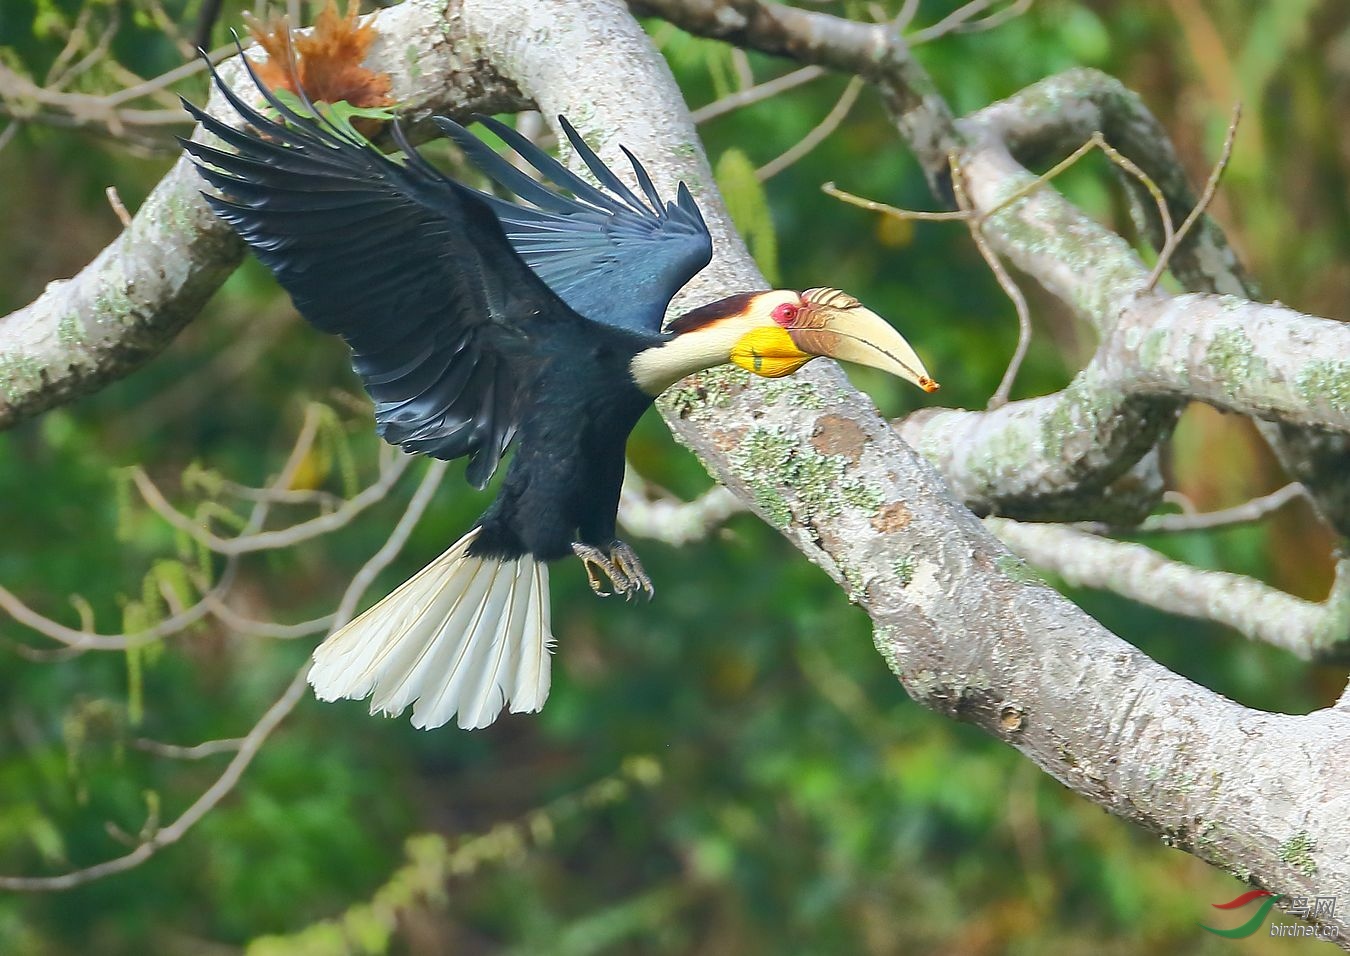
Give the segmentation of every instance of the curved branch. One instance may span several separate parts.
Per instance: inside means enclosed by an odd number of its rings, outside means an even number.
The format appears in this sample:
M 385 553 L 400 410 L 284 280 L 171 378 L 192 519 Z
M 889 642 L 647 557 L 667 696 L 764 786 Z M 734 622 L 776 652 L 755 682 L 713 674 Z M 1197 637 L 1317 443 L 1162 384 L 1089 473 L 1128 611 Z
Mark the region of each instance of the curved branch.
M 1138 165 L 1163 191 L 1173 222 L 1181 223 L 1198 203 L 1167 132 L 1147 108 L 1141 97 L 1115 78 L 1093 69 L 1075 69 L 1043 79 L 1010 97 L 986 107 L 961 122 L 999 139 L 1022 162 L 1041 163 L 1068 153 L 1099 130 L 1116 150 Z M 1254 298 L 1255 291 L 1221 229 L 1206 215 L 1178 246 L 1169 261 L 1169 267 L 1186 288 Z M 1155 247 L 1162 248 L 1162 226 L 1150 203 L 1139 203 Z M 1139 186 L 1127 177 L 1124 181 L 1133 189 Z
M 1044 159 L 1066 152 L 1099 129 L 1113 146 L 1136 163 L 1162 189 L 1174 220 L 1180 221 L 1197 203 L 1169 137 L 1139 96 L 1116 79 L 1096 70 L 1076 69 L 1050 77 L 961 121 L 964 128 L 977 128 L 1003 143 L 1020 159 Z M 1308 487 L 1315 507 L 1325 520 L 1344 537 L 1350 538 L 1350 480 L 1344 463 L 1350 459 L 1350 436 L 1259 421 L 1256 425 L 1292 478 Z M 1186 288 L 1258 299 L 1259 291 L 1244 271 L 1221 229 L 1209 216 L 1202 216 L 1194 230 L 1177 246 L 1168 263 L 1171 272 Z M 1150 215 L 1149 203 L 1139 203 L 1155 247 L 1160 247 L 1161 231 L 1157 217 Z M 1139 185 L 1127 179 L 1130 189 Z
M 1258 522 L 1287 504 L 1305 495 L 1305 490 L 1298 482 L 1291 482 L 1273 492 L 1250 500 L 1235 506 L 1207 512 L 1186 511 L 1179 514 L 1165 514 L 1152 516 L 1132 530 L 1137 533 L 1157 533 L 1170 534 L 1214 529 Z
M 1311 896 L 1316 885 L 1350 885 L 1350 816 L 1336 756 L 1350 746 L 1350 714 L 1332 711 L 1296 718 L 1251 711 L 1171 673 L 1110 633 L 1033 576 L 984 529 L 833 366 L 817 362 L 798 375 L 791 394 L 809 392 L 812 401 L 799 401 L 738 371 L 719 370 L 691 377 L 660 403 L 673 432 L 699 455 L 711 472 L 837 580 L 873 618 L 878 649 L 915 700 L 1003 738 L 1069 787 L 1127 818 L 1166 834 L 1172 842 L 1220 865 L 1239 866 L 1263 884 Z M 681 177 L 698 193 L 719 254 L 688 292 L 705 300 L 762 283 L 742 244 L 731 234 L 688 116 L 666 68 L 635 24 L 623 23 L 599 0 L 556 8 L 522 0 L 466 0 L 463 11 L 481 51 L 538 100 L 542 113 L 587 115 L 586 132 L 613 158 L 618 140 L 653 161 L 649 172 L 667 190 Z M 659 7 L 682 27 L 708 26 L 704 14 L 737 24 L 743 40 L 768 4 L 663 1 Z M 598 76 L 625 76 L 625 84 L 578 81 L 569 63 L 583 57 Z M 1146 274 L 1136 259 L 1121 288 L 1139 283 Z M 550 44 L 563 44 L 572 55 L 565 63 L 550 54 Z M 1311 846 L 1311 859 L 1290 854 L 1280 846 Z M 643 88 L 640 106 L 627 91 Z M 1120 304 L 1098 299 L 1113 314 Z
M 937 408 L 914 413 L 897 425 L 901 435 L 940 468 L 959 497 L 976 512 L 1039 520 L 1103 520 L 1115 524 L 1134 523 L 1129 515 L 1104 516 L 1097 495 L 1157 443 L 1158 435 L 1171 429 L 1182 401 L 1192 398 L 1247 415 L 1320 429 L 1350 431 L 1350 361 L 1326 356 L 1350 356 L 1350 325 L 1244 300 L 1198 294 L 1170 298 L 1147 296 L 1133 300 L 1090 362 L 1063 391 L 981 412 Z M 1135 521 L 1147 514 L 1152 502 L 1139 501 Z
M 674 545 L 681 545 L 705 538 L 729 518 L 747 509 L 740 499 L 720 485 L 715 485 L 695 500 L 686 502 L 662 494 L 643 479 L 630 467 L 626 472 L 620 499 L 619 523 L 631 534 L 658 540 Z
M 1055 573 L 1071 585 L 1108 590 L 1148 606 L 1182 616 L 1211 620 L 1230 627 L 1252 640 L 1266 642 L 1307 661 L 1343 661 L 1350 657 L 1350 559 L 1338 562 L 1331 592 L 1323 603 L 1310 603 L 1242 575 L 1201 569 L 1168 558 L 1143 545 L 1109 539 L 1085 531 L 1060 526 L 1027 524 L 1000 518 L 986 518 L 985 523 L 997 537 L 1033 566 Z
M 266 531 L 252 531 L 230 538 L 223 538 L 212 532 L 199 521 L 189 517 L 172 506 L 144 471 L 138 467 L 131 470 L 133 482 L 149 507 L 168 523 L 216 553 L 230 556 L 287 547 L 343 528 L 370 507 L 382 501 L 406 470 L 413 459 L 408 454 L 392 458 L 382 458 L 380 474 L 375 481 L 332 511 L 287 527 Z
M 54 876 L 34 877 L 0 876 L 0 890 L 21 891 L 60 891 L 137 867 L 165 847 L 176 843 L 231 792 L 277 726 L 308 693 L 306 676 L 310 665 L 306 662 L 276 701 L 269 707 L 245 736 L 238 739 L 234 757 L 213 783 L 170 825 L 157 830 L 128 853 L 102 863 Z M 428 506 L 448 467 L 446 462 L 432 461 L 388 540 L 365 564 L 344 593 L 334 617 L 333 630 L 353 618 L 357 606 L 373 578 L 397 556 Z

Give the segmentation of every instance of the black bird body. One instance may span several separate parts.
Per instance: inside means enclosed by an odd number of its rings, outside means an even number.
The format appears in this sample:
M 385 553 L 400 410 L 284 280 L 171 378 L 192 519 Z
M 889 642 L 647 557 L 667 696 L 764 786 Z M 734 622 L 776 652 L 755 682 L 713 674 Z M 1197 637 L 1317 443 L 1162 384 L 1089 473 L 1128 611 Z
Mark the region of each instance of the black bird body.
M 523 388 L 524 408 L 515 442 L 516 449 L 496 498 L 479 520 L 481 531 L 469 549 L 470 554 L 511 558 L 527 552 L 547 562 L 571 555 L 577 541 L 608 552 L 615 541 L 617 508 L 624 470 L 627 437 L 654 399 L 639 389 L 628 371 L 632 358 L 640 352 L 659 345 L 664 337 L 605 327 L 577 330 L 586 336 L 550 331 L 551 340 L 531 367 L 532 381 Z
M 457 716 L 460 727 L 486 727 L 502 709 L 538 711 L 549 692 L 551 647 L 547 563 L 574 553 L 583 560 L 593 589 L 604 595 L 596 570 L 608 578 L 614 593 L 653 592 L 637 556 L 614 536 L 628 435 L 656 395 L 691 371 L 731 362 L 764 377 L 789 374 L 817 355 L 832 355 L 883 368 L 932 390 L 918 358 L 896 331 L 849 296 L 827 289 L 746 293 L 707 305 L 662 328 L 670 298 L 712 258 L 712 237 L 683 182 L 674 202 L 663 202 L 642 164 L 628 153 L 641 198 L 618 178 L 560 116 L 563 132 L 600 186 L 587 182 L 505 126 L 481 119 L 541 175 L 542 183 L 522 173 L 454 121 L 435 120 L 484 174 L 531 205 L 506 201 L 457 182 L 424 161 L 392 126 L 400 154 L 386 156 L 334 115 L 301 99 L 309 112 L 293 111 L 265 88 L 242 58 L 271 116 L 247 104 L 215 75 L 216 85 L 246 125 L 237 129 L 185 102 L 185 108 L 228 149 L 196 140 L 182 144 L 216 193 L 205 199 L 271 269 L 308 322 L 347 341 L 382 438 L 409 451 L 443 459 L 467 457 L 466 480 L 485 487 L 510 445 L 516 449 L 498 494 L 473 528 L 435 561 L 318 647 L 309 679 L 322 699 L 371 697 L 371 710 L 396 714 L 413 705 L 413 724 L 430 728 Z

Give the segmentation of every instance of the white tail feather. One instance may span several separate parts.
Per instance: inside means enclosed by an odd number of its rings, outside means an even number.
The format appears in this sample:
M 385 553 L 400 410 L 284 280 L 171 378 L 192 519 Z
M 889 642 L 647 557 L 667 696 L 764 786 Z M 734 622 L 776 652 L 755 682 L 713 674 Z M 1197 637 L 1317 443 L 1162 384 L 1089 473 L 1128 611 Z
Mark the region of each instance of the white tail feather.
M 308 679 L 322 700 L 371 698 L 371 713 L 398 714 L 413 704 L 412 724 L 425 730 L 443 725 L 458 713 L 458 726 L 467 729 L 486 727 L 508 704 L 512 713 L 539 711 L 549 694 L 551 645 L 547 566 L 528 555 L 509 561 L 467 555 L 467 549 L 479 530 L 475 529 L 389 595 L 323 642 L 316 650 Z

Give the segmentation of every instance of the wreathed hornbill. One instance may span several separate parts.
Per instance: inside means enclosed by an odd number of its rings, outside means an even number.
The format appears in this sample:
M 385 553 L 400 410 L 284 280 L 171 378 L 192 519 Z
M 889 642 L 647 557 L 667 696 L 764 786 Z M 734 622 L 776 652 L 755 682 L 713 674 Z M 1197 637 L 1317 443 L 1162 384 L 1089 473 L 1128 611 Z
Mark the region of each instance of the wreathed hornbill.
M 243 59 L 272 116 L 251 107 L 216 76 L 216 85 L 247 125 L 238 130 L 186 102 L 187 111 L 229 148 L 183 141 L 203 177 L 219 194 L 205 196 L 216 214 L 234 228 L 289 292 L 299 312 L 317 329 L 344 337 L 373 406 L 378 432 L 387 441 L 442 460 L 468 456 L 467 481 L 481 490 L 513 440 L 517 447 L 497 496 L 470 531 L 430 565 L 327 640 L 316 650 L 309 680 L 322 700 L 371 697 L 371 711 L 396 714 L 413 704 L 413 725 L 432 729 L 456 716 L 464 729 L 488 726 L 502 710 L 537 712 L 549 692 L 551 639 L 547 563 L 574 554 L 584 562 L 593 589 L 603 594 L 601 572 L 614 594 L 652 593 L 652 585 L 632 549 L 615 536 L 628 433 L 657 395 L 689 373 L 730 362 L 766 378 L 785 376 L 821 354 L 883 369 L 932 392 L 937 387 L 904 337 L 853 298 L 836 290 L 746 292 L 721 299 L 661 325 L 670 299 L 712 256 L 711 239 L 698 207 L 682 182 L 675 202 L 664 203 L 640 162 L 625 150 L 642 197 L 623 184 L 561 116 L 562 131 L 602 188 L 589 184 L 502 123 L 480 119 L 544 178 L 537 183 L 449 118 L 434 120 L 486 176 L 530 205 L 511 203 L 459 183 L 427 163 L 392 126 L 401 155 L 387 156 L 322 110 L 291 110 L 261 83 Z

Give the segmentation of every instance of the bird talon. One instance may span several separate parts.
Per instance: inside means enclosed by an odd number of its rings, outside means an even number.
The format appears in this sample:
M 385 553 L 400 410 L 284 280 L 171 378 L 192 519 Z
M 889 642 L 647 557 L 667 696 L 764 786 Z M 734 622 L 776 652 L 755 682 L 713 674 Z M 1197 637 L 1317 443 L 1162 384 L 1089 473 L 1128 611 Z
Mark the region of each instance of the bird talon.
M 631 601 L 642 594 L 650 601 L 654 595 L 653 585 L 636 554 L 626 543 L 616 540 L 611 545 L 607 553 L 599 548 L 578 542 L 572 545 L 573 551 L 582 562 L 592 591 L 598 596 L 605 597 L 623 594 L 625 601 Z M 600 574 L 609 579 L 612 591 L 604 591 Z
M 622 593 L 627 597 L 631 591 L 632 584 L 622 570 L 598 548 L 580 543 L 573 543 L 573 551 L 582 562 L 587 575 L 588 583 L 594 594 L 600 597 L 607 597 Z M 612 588 L 609 592 L 603 589 L 603 583 L 596 574 L 597 570 L 609 579 Z
M 612 546 L 610 552 L 610 560 L 627 577 L 628 585 L 626 594 L 630 599 L 642 592 L 650 602 L 654 595 L 654 588 L 650 579 L 633 549 L 624 542 L 616 541 Z

